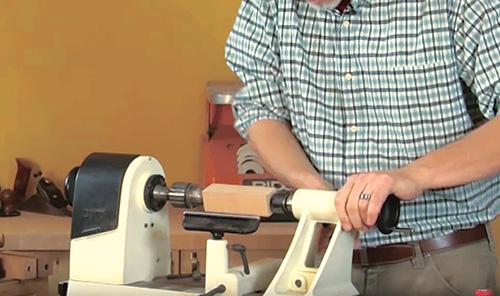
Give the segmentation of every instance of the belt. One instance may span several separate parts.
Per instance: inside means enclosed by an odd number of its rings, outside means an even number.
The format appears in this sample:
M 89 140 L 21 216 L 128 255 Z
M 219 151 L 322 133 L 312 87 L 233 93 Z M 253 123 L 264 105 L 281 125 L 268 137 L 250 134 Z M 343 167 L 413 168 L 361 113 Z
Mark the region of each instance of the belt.
M 413 244 L 405 243 L 395 244 L 385 245 L 373 248 L 364 248 L 360 250 L 354 250 L 353 255 L 353 264 L 366 266 L 387 264 L 400 262 L 414 258 L 416 254 Z M 471 229 L 463 230 L 459 230 L 447 235 L 431 239 L 423 240 L 417 243 L 419 244 L 422 254 L 426 255 L 455 248 L 464 244 L 480 240 L 488 237 L 487 231 L 485 226 L 481 224 Z

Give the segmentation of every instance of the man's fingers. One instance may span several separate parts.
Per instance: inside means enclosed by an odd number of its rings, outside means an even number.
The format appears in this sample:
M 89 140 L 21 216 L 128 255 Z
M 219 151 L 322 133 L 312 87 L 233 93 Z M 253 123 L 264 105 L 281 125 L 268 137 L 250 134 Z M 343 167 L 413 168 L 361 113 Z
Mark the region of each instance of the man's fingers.
M 364 196 L 360 196 L 358 204 L 359 211 L 362 221 L 365 226 L 369 226 L 367 214 L 369 206 L 373 191 L 371 189 L 365 188 L 363 192 Z
M 356 229 L 365 231 L 367 228 L 362 219 L 359 206 L 360 204 L 360 195 L 365 194 L 366 182 L 367 180 L 365 175 L 362 174 L 357 177 L 355 182 L 349 194 L 347 201 L 346 209 L 350 220 L 353 227 Z
M 374 195 L 373 195 L 370 201 L 367 212 L 367 225 L 371 227 L 375 224 L 377 220 L 384 203 L 386 201 L 388 193 L 378 193 Z
M 348 216 L 346 209 L 347 199 L 349 194 L 352 187 L 352 183 L 348 180 L 344 186 L 337 192 L 335 199 L 335 208 L 337 213 L 338 219 L 342 227 L 345 231 L 349 231 L 352 229 L 352 225 Z
M 391 192 L 388 185 L 390 182 L 385 175 L 379 175 L 373 185 L 373 191 L 366 213 L 366 222 L 367 226 L 371 227 L 375 224 L 377 220 L 384 203 L 387 199 L 387 197 Z

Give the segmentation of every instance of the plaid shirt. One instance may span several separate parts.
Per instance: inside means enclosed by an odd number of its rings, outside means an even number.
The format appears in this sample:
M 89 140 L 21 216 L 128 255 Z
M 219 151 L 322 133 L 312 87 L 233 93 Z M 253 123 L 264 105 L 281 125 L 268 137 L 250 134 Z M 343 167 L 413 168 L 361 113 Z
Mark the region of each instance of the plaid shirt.
M 303 0 L 243 0 L 235 23 L 226 45 L 226 59 L 230 67 L 246 85 L 235 99 L 233 107 L 236 117 L 235 127 L 246 138 L 246 129 L 258 120 L 273 119 L 290 124 L 295 135 L 318 171 L 338 189 L 344 184 L 348 176 L 355 173 L 399 168 L 428 153 L 460 138 L 471 131 L 483 121 L 498 115 L 500 108 L 500 75 L 498 65 L 500 61 L 500 2 L 484 0 L 356 0 L 341 14 L 336 10 L 315 8 Z M 413 234 L 396 234 L 384 235 L 375 230 L 363 235 L 361 241 L 366 246 L 415 241 L 436 237 L 492 220 L 500 211 L 500 176 L 451 188 L 426 191 L 416 200 L 403 203 L 399 226 L 416 229 Z

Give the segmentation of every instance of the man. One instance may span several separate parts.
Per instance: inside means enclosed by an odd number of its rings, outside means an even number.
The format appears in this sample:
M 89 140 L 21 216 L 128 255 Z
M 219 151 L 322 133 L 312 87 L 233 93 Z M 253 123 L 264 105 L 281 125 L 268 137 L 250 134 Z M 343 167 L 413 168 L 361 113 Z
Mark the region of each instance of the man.
M 236 118 L 235 127 L 248 139 L 268 170 L 287 185 L 297 188 L 338 189 L 335 205 L 343 230 L 361 230 L 360 240 L 363 248 L 354 253 L 353 282 L 362 295 L 473 295 L 476 289 L 485 288 L 496 289 L 496 257 L 492 240 L 488 236 L 487 224 L 500 213 L 500 117 L 500 72 L 497 66 L 500 61 L 500 2 L 485 0 L 412 0 L 406 1 L 372 0 L 329 0 L 243 0 L 226 46 L 226 59 L 230 67 L 245 84 L 233 105 Z M 403 200 L 399 226 L 415 229 L 413 233 L 382 234 L 373 227 L 382 205 L 390 193 Z

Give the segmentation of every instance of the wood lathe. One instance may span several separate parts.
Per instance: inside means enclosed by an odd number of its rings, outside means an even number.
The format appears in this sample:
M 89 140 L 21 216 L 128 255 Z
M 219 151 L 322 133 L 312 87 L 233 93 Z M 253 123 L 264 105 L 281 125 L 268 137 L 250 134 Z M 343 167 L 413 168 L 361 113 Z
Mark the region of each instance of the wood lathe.
M 203 190 L 191 183 L 177 183 L 167 186 L 163 169 L 155 158 L 147 156 L 100 153 L 93 153 L 68 175 L 66 187 L 73 204 L 70 263 L 70 277 L 68 281 L 60 284 L 60 295 L 65 296 L 101 295 L 184 296 L 201 296 L 220 295 L 231 296 L 254 295 L 274 296 L 283 295 L 312 295 L 317 296 L 358 295 L 351 281 L 351 268 L 355 231 L 344 232 L 340 227 L 336 227 L 324 255 L 317 261 L 315 245 L 319 227 L 325 224 L 337 224 L 338 220 L 334 205 L 335 192 L 301 189 L 291 192 L 278 192 L 272 188 L 233 185 L 213 184 Z M 248 264 L 244 246 L 233 244 L 232 249 L 241 253 L 243 265 L 232 268 L 228 268 L 228 244 L 224 237 L 224 233 L 250 234 L 258 229 L 262 217 L 290 213 L 299 220 L 295 235 L 284 259 L 264 259 Z M 203 205 L 204 211 L 184 211 L 183 227 L 187 230 L 211 232 L 206 246 L 207 257 L 205 278 L 199 274 L 197 283 L 190 279 L 182 279 L 171 274 L 169 222 L 167 202 L 176 207 L 191 209 Z M 396 226 L 399 218 L 399 199 L 391 196 L 385 204 L 376 226 L 386 234 L 398 230 Z

